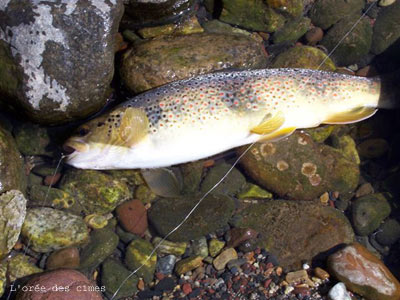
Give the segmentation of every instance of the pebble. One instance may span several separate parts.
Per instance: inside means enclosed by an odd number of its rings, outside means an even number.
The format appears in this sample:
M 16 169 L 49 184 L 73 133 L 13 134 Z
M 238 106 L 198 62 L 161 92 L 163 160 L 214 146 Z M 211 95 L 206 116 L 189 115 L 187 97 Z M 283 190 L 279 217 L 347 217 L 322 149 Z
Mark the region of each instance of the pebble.
M 357 198 L 367 195 L 372 194 L 374 193 L 374 189 L 370 183 L 363 183 L 357 190 L 355 196 Z
M 225 246 L 225 242 L 223 241 L 218 240 L 218 239 L 213 238 L 211 239 L 210 239 L 208 248 L 210 256 L 213 257 L 217 256 L 224 247 Z
M 157 262 L 157 267 L 156 265 L 157 272 L 167 275 L 171 274 L 172 273 L 176 263 L 177 257 L 173 255 L 166 255 L 168 256 L 161 257 Z
M 248 240 L 256 238 L 258 234 L 258 232 L 250 228 L 233 228 L 227 234 L 229 238 L 227 245 L 227 247 L 229 247 L 234 248 L 238 246 L 242 243 Z
M 330 277 L 329 273 L 322 269 L 323 268 L 318 267 L 317 266 L 314 270 L 315 277 L 316 275 L 319 279 L 324 280 L 328 279 Z
M 285 279 L 288 284 L 294 284 L 305 283 L 312 287 L 314 286 L 314 284 L 310 279 L 306 270 L 298 270 L 300 271 L 291 272 L 287 273 Z
M 329 290 L 328 296 L 330 299 L 331 300 L 352 300 L 352 299 L 349 293 L 346 288 L 345 284 L 341 282 L 340 282 L 335 285 Z
M 45 177 L 43 183 L 47 186 L 51 186 L 49 185 L 53 186 L 58 182 L 61 177 L 62 174 L 61 173 L 57 173 L 53 175 L 49 175 Z
M 166 240 L 162 241 L 163 240 L 159 237 L 155 237 L 154 239 L 153 237 L 152 243 L 154 247 L 158 246 L 157 251 L 158 254 L 170 254 L 174 255 L 178 257 L 183 255 L 185 252 L 187 248 L 188 243 L 186 242 L 173 242 Z M 161 240 L 162 242 L 160 245 Z
M 187 295 L 191 293 L 192 292 L 192 288 L 190 284 L 188 283 L 186 283 L 182 285 L 182 290 L 185 295 Z
M 237 259 L 238 257 L 236 250 L 233 248 L 228 248 L 225 250 L 220 254 L 213 260 L 213 266 L 218 270 L 223 270 L 228 262 L 234 259 Z
M 172 291 L 174 288 L 176 284 L 174 279 L 170 277 L 165 277 L 165 278 L 161 280 L 155 285 L 154 290 L 163 292 L 166 291 Z
M 193 255 L 204 257 L 207 257 L 209 252 L 206 238 L 205 237 L 201 237 L 201 238 L 196 240 L 192 242 L 191 248 L 193 249 Z
M 388 300 L 398 300 L 400 297 L 400 284 L 385 265 L 362 245 L 357 243 L 353 243 L 329 256 L 328 261 L 328 267 L 331 274 L 335 276 L 338 280 L 342 281 L 350 291 L 357 293 L 369 300 L 383 299 Z
M 395 0 L 380 0 L 379 2 L 379 6 L 383 6 L 382 7 L 391 5 L 397 1 Z
M 119 221 L 124 229 L 129 232 L 142 236 L 146 230 L 148 226 L 147 215 L 147 211 L 142 202 L 139 200 L 134 199 L 134 200 L 127 201 L 123 203 L 116 208 L 116 213 Z
M 47 259 L 46 264 L 46 269 L 51 270 L 51 269 L 68 268 L 76 268 L 79 266 L 80 262 L 79 250 L 75 247 L 70 247 L 53 252 Z
M 322 40 L 324 34 L 322 29 L 318 27 L 315 27 L 311 29 L 306 33 L 305 38 L 307 41 L 309 45 L 314 45 L 320 41 Z
M 175 272 L 179 275 L 181 275 L 186 273 L 189 271 L 193 270 L 202 265 L 202 259 L 204 259 L 200 256 L 192 256 L 194 257 L 190 257 L 183 259 L 176 263 L 175 270 Z

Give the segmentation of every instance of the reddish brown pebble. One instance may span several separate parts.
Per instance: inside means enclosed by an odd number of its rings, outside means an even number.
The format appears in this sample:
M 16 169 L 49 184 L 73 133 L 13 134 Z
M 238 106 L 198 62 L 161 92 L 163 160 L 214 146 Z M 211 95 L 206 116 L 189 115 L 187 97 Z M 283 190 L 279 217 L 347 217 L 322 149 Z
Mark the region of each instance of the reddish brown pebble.
M 57 173 L 54 175 L 49 175 L 44 178 L 44 183 L 46 186 L 55 185 L 59 180 L 61 176 L 61 173 Z
M 272 281 L 272 279 L 267 279 L 264 283 L 264 288 L 268 288 L 270 284 Z
M 127 201 L 117 207 L 116 212 L 119 220 L 124 229 L 134 234 L 142 236 L 146 230 L 148 226 L 147 215 L 147 211 L 143 204 L 140 200 L 133 200 Z
M 213 159 L 209 159 L 209 160 L 204 161 L 203 166 L 204 167 L 206 168 L 214 166 L 215 162 Z
M 309 296 L 310 296 L 311 292 L 310 294 L 310 289 L 306 287 L 295 287 L 293 291 L 293 293 L 297 295 L 301 295 L 302 297 Z
M 321 268 L 318 267 L 314 269 L 314 272 L 315 276 L 322 280 L 325 280 L 329 278 L 330 277 L 329 273 L 324 270 Z
M 69 248 L 61 249 L 52 253 L 48 258 L 46 262 L 46 269 L 50 270 L 64 268 L 75 268 L 79 267 L 80 261 L 79 251 L 77 247 L 73 247 Z
M 85 276 L 81 273 L 75 270 L 56 270 L 48 272 L 41 273 L 35 276 L 24 285 L 26 287 L 40 287 L 40 290 L 30 289 L 20 289 L 16 298 L 18 300 L 69 300 L 73 299 L 86 300 L 102 300 L 101 288 L 92 282 Z
M 165 275 L 162 273 L 157 272 L 155 275 L 157 279 L 161 281 L 161 280 L 165 278 Z
M 283 271 L 281 267 L 277 267 L 275 270 L 277 276 L 281 276 Z
M 138 290 L 143 291 L 145 287 L 144 281 L 141 279 L 140 279 L 137 284 L 137 286 Z
M 323 36 L 323 31 L 322 29 L 318 27 L 315 27 L 311 29 L 306 33 L 305 37 L 309 45 L 314 45 L 318 42 L 322 40 Z
M 23 245 L 21 242 L 21 241 L 18 240 L 16 244 L 15 244 L 13 248 L 14 250 L 18 250 L 22 249 Z
M 182 285 L 182 289 L 183 293 L 187 295 L 191 293 L 192 292 L 192 288 L 190 284 L 189 283 L 185 283 Z

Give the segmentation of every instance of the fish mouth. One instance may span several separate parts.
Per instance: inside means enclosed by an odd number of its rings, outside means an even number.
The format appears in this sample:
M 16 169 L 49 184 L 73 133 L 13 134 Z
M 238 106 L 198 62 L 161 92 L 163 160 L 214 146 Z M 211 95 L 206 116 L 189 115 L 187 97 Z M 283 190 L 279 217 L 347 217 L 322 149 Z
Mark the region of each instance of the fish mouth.
M 84 141 L 77 139 L 71 138 L 66 141 L 63 146 L 63 149 L 66 155 L 70 155 L 77 152 L 85 152 L 89 150 L 89 146 Z

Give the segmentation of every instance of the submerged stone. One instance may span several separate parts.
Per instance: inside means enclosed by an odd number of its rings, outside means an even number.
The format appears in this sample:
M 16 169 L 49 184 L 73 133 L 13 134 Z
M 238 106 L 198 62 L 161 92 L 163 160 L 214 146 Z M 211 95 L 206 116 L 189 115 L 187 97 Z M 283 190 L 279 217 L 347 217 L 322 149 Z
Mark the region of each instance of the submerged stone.
M 73 211 L 79 211 L 79 205 L 72 196 L 68 193 L 62 190 L 56 188 L 52 188 L 37 184 L 30 186 L 29 191 L 29 198 L 30 202 L 29 203 L 30 206 L 49 206 L 58 209 L 69 209 Z
M 142 268 L 136 272 L 137 276 L 142 277 L 146 283 L 150 283 L 153 279 L 154 274 L 157 262 L 157 257 L 156 253 L 151 254 L 153 250 L 153 247 L 151 243 L 145 240 L 141 239 L 137 239 L 132 241 L 129 245 L 126 250 L 125 259 L 125 263 L 131 271 L 133 271 L 140 267 Z
M 234 209 L 234 201 L 230 197 L 222 195 L 208 195 L 201 203 L 184 224 L 167 238 L 172 241 L 187 241 L 197 239 L 226 225 L 231 217 Z M 164 237 L 181 222 L 198 201 L 201 196 L 188 196 L 179 198 L 161 199 L 155 202 L 149 211 L 148 216 L 151 223 L 160 235 Z
M 376 240 L 382 245 L 392 245 L 396 243 L 400 238 L 400 223 L 395 219 L 387 219 L 382 225 L 379 229 L 376 235 Z
M 85 117 L 97 111 L 106 103 L 114 70 L 114 51 L 115 37 L 123 10 L 122 1 L 74 1 L 59 3 L 42 1 L 36 2 L 11 0 L 3 3 L 0 8 L 0 74 L 0 92 L 3 96 L 2 101 L 7 100 L 11 105 L 22 107 L 23 111 L 34 121 L 40 123 L 58 123 Z
M 120 71 L 122 79 L 127 87 L 134 92 L 138 93 L 174 81 L 227 68 L 243 69 L 260 68 L 266 66 L 266 56 L 263 50 L 262 44 L 248 37 L 239 35 L 231 35 L 204 33 L 179 36 L 166 36 L 140 43 L 134 44 L 131 49 L 124 54 Z
M 283 27 L 274 33 L 273 38 L 273 42 L 275 43 L 290 42 L 295 42 L 307 32 L 310 26 L 310 19 L 304 17 L 302 18 L 290 21 L 283 26 L 285 27 Z
M 17 279 L 34 274 L 43 272 L 43 270 L 39 268 L 33 263 L 32 263 L 27 255 L 21 253 L 14 256 L 8 260 L 7 261 L 8 268 L 7 269 L 7 275 L 11 283 Z

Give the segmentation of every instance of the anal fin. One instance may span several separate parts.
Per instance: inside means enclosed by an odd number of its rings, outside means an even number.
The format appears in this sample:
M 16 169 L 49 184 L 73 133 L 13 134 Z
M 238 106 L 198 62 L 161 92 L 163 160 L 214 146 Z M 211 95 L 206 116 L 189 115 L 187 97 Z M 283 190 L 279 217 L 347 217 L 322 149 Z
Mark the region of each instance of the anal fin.
M 330 117 L 322 122 L 322 123 L 327 124 L 345 124 L 357 122 L 368 118 L 372 116 L 376 113 L 377 109 L 372 107 L 357 107 L 357 108 L 347 111 L 335 114 L 328 116 Z

